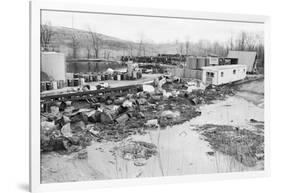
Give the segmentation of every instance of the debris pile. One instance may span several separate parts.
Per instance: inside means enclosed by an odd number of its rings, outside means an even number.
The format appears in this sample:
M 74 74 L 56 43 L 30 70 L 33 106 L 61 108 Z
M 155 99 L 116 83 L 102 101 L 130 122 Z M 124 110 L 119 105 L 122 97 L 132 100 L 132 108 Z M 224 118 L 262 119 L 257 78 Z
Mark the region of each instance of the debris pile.
M 129 161 L 131 160 L 133 161 L 135 166 L 142 166 L 146 164 L 147 160 L 153 156 L 157 155 L 157 146 L 151 143 L 146 142 L 142 141 L 130 141 L 125 144 L 117 148 L 117 154 L 122 158 Z
M 200 125 L 198 129 L 210 144 L 214 150 L 218 151 L 231 156 L 246 166 L 251 167 L 256 165 L 257 161 L 264 159 L 264 136 L 255 133 L 246 129 L 241 128 L 233 126 L 225 125 L 221 125 L 207 124 L 202 126 Z
M 179 80 L 181 81 L 168 81 L 164 86 L 163 84 L 163 89 L 170 92 L 176 91 L 179 92 L 179 96 L 188 98 L 191 104 L 193 105 L 204 104 L 209 104 L 213 102 L 211 101 L 217 100 L 221 100 L 225 99 L 226 96 L 231 96 L 235 95 L 235 91 L 234 86 L 225 85 L 221 86 L 217 86 L 211 85 L 203 89 L 201 85 L 202 83 L 199 81 L 195 82 L 192 84 L 186 80 L 182 79 Z
M 170 79 L 163 77 L 157 81 L 153 91 L 144 91 L 132 93 L 126 93 L 118 95 L 102 95 L 97 98 L 92 100 L 60 101 L 54 101 L 48 112 L 41 113 L 41 151 L 46 151 L 69 152 L 79 151 L 90 145 L 92 140 L 99 142 L 106 141 L 118 142 L 123 140 L 132 135 L 143 135 L 150 129 L 154 129 L 159 127 L 163 129 L 176 124 L 180 124 L 193 118 L 201 114 L 196 105 L 234 94 L 233 89 L 226 87 L 210 87 L 205 90 L 197 89 L 193 89 L 191 93 L 187 89 L 190 84 L 184 80 L 178 79 Z

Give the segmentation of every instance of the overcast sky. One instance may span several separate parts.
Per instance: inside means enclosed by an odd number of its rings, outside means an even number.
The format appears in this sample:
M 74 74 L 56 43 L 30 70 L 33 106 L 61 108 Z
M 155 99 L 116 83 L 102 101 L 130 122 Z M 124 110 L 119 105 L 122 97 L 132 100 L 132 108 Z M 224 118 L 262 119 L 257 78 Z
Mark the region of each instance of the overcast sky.
M 231 35 L 234 36 L 243 31 L 263 34 L 264 28 L 264 24 L 250 23 L 246 23 L 215 21 L 199 20 L 185 19 L 163 18 L 117 15 L 96 14 L 86 13 L 47 11 L 42 11 L 42 23 L 50 22 L 54 26 L 74 27 L 74 28 L 86 30 L 90 28 L 96 31 L 96 32 L 111 36 L 126 40 L 139 41 L 141 34 L 143 34 L 144 38 L 148 40 L 151 40 L 156 43 L 162 43 L 171 42 L 176 40 L 183 41 L 187 38 L 194 42 L 195 42 L 201 39 L 205 39 L 211 41 L 218 41 L 222 42 L 228 40 Z

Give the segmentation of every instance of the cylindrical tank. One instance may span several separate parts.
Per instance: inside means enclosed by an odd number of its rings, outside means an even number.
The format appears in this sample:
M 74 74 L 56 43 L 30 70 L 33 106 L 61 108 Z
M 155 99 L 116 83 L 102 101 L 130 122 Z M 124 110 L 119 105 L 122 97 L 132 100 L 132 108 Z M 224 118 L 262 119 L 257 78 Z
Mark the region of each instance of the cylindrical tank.
M 74 86 L 79 86 L 80 84 L 80 79 L 79 78 L 75 78 L 73 81 L 74 81 Z
M 41 92 L 45 91 L 47 89 L 46 86 L 46 82 L 41 82 Z
M 51 81 L 47 81 L 46 84 L 46 90 L 52 90 L 53 88 L 52 82 Z
M 41 71 L 45 72 L 49 77 L 50 79 L 55 80 L 66 80 L 66 70 L 65 61 L 65 57 L 63 53 L 51 52 L 42 52 L 41 55 Z
M 58 86 L 57 81 L 52 81 L 52 85 L 53 89 L 58 89 Z
M 85 78 L 80 78 L 79 80 L 81 80 L 79 82 L 81 83 L 79 84 L 83 86 L 85 83 Z

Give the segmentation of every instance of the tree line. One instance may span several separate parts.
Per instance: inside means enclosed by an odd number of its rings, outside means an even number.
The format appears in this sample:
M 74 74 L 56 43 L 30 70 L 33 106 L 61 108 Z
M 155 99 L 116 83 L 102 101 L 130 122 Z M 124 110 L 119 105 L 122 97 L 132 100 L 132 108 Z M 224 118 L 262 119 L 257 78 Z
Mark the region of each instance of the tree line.
M 171 52 L 182 55 L 194 55 L 198 56 L 215 55 L 226 57 L 229 51 L 230 50 L 249 51 L 253 51 L 257 52 L 257 57 L 261 66 L 263 66 L 264 60 L 264 39 L 263 34 L 250 32 L 241 31 L 241 32 L 235 35 L 231 35 L 227 41 L 216 41 L 212 42 L 208 40 L 200 40 L 196 42 L 191 41 L 191 38 L 188 38 L 184 41 L 175 40 L 174 43 L 162 44 L 156 44 L 151 40 L 149 40 L 142 32 L 139 36 L 139 41 L 135 42 L 127 42 L 125 46 L 120 47 L 120 55 L 135 56 L 151 56 L 163 53 L 160 52 Z M 73 29 L 70 35 L 70 42 L 69 46 L 71 50 L 70 57 L 76 59 L 74 58 L 79 58 L 78 52 L 82 47 L 85 51 L 84 55 L 88 58 L 103 58 L 108 59 L 116 56 L 110 48 L 105 49 L 105 43 L 101 35 L 93 30 L 89 27 L 87 31 L 86 40 L 82 44 L 82 36 Z M 41 25 L 41 38 L 40 36 L 42 50 L 50 50 L 51 41 L 56 32 L 51 29 L 53 29 L 50 23 Z M 162 47 L 169 47 L 166 50 Z

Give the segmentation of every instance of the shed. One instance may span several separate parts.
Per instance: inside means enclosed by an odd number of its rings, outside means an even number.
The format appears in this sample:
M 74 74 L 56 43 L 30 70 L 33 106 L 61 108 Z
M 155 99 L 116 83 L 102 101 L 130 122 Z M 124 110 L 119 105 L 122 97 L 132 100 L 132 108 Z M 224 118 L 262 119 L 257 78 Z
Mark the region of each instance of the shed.
M 212 66 L 202 67 L 202 79 L 203 83 L 207 84 L 220 85 L 233 82 L 244 79 L 246 76 L 246 72 L 247 66 L 245 65 L 223 65 L 221 66 Z
M 257 53 L 254 51 L 231 51 L 233 50 L 229 51 L 227 58 L 238 58 L 238 62 L 239 64 L 243 64 L 247 66 L 247 72 L 248 72 L 252 73 L 256 71 L 256 65 Z

